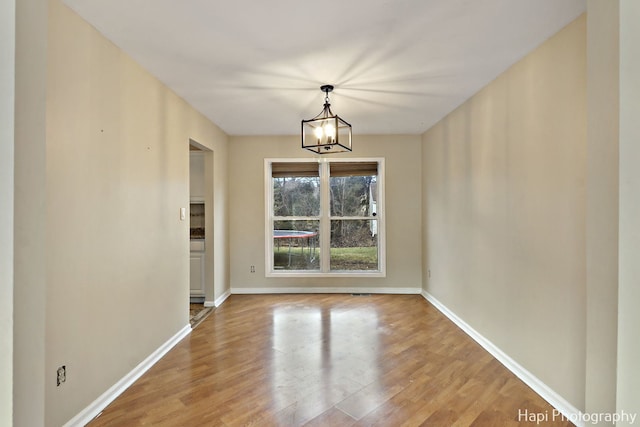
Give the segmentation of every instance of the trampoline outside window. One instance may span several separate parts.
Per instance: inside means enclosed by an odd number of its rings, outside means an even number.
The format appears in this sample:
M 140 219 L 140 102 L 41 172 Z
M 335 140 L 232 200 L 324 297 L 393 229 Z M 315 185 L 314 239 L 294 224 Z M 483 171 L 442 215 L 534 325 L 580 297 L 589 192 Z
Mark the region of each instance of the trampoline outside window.
M 345 274 L 384 275 L 384 245 L 382 197 L 383 159 L 356 160 L 352 159 L 322 160 L 265 160 L 267 198 L 266 249 L 268 270 L 267 275 L 338 275 Z

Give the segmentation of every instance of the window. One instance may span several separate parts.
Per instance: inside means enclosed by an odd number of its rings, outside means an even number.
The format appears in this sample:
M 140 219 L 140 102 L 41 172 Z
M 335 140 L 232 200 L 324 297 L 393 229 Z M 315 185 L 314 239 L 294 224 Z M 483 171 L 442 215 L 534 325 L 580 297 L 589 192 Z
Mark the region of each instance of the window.
M 265 161 L 266 203 L 266 247 L 267 275 L 349 275 L 384 276 L 384 259 L 383 159 L 285 160 L 267 160 Z

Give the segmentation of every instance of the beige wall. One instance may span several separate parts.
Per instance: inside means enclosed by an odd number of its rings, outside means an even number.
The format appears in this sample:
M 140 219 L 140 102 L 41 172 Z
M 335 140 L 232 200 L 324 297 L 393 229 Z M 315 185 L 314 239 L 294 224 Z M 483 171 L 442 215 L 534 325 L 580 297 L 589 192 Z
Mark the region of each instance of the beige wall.
M 431 271 L 431 277 L 425 274 L 424 289 L 534 375 L 578 408 L 584 408 L 585 332 L 585 202 L 586 145 L 586 19 L 583 15 L 516 64 L 423 135 L 423 233 L 425 241 L 423 271 Z
M 420 169 L 420 137 L 403 135 L 373 136 L 358 135 L 355 128 L 353 153 L 336 155 L 342 157 L 385 157 L 386 179 L 386 210 L 387 274 L 385 278 L 265 278 L 264 216 L 265 210 L 264 187 L 264 158 L 287 158 L 314 157 L 313 153 L 302 151 L 299 136 L 273 137 L 232 137 L 230 141 L 229 191 L 231 213 L 231 289 L 252 288 L 311 287 L 338 287 L 420 288 L 421 282 L 420 200 L 421 196 Z M 250 265 L 256 265 L 256 273 L 250 273 Z
M 46 244 L 46 424 L 59 426 L 73 417 L 175 334 L 188 324 L 189 276 L 189 223 L 179 219 L 180 208 L 189 204 L 189 140 L 193 140 L 214 151 L 216 163 L 214 181 L 216 234 L 219 247 L 216 272 L 223 288 L 228 285 L 226 180 L 227 137 L 215 126 L 155 79 L 58 0 L 50 0 L 48 39 L 46 177 L 47 181 Z M 67 382 L 60 387 L 55 386 L 55 369 L 61 365 L 67 366 Z
M 617 410 L 640 414 L 640 368 L 638 364 L 640 360 L 640 311 L 638 307 L 640 300 L 640 170 L 640 106 L 638 102 L 640 95 L 640 31 L 638 24 L 640 20 L 640 3 L 634 0 L 620 0 L 620 187 L 619 302 L 619 310 Z M 631 425 L 629 422 L 621 425 Z
M 0 2 L 0 376 L 3 380 L 0 384 L 0 426 L 12 426 L 13 363 L 13 259 L 13 240 L 14 214 L 13 210 L 14 184 L 14 147 L 15 55 L 16 30 L 15 21 L 15 0 Z
M 46 107 L 47 0 L 27 0 L 16 2 L 16 45 L 14 187 L 14 330 L 13 384 L 14 426 L 40 426 L 45 424 L 45 394 L 46 372 L 45 368 L 46 256 L 45 242 L 46 206 L 46 165 L 45 161 Z
M 618 287 L 618 176 L 619 152 L 618 148 L 619 110 L 619 97 L 618 76 L 619 72 L 618 21 L 619 10 L 617 1 L 590 0 L 588 4 L 587 27 L 588 118 L 587 161 L 586 272 L 587 306 L 586 331 L 585 411 L 590 412 L 614 412 L 616 405 L 616 370 Z

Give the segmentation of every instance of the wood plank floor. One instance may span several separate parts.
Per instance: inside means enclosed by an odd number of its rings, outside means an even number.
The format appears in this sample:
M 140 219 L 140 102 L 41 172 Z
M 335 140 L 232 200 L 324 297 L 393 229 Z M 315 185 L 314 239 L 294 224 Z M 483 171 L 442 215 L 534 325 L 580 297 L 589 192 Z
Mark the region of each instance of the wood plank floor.
M 549 422 L 538 425 L 571 426 L 569 422 L 551 421 L 553 408 L 419 295 L 232 295 L 226 302 L 207 317 L 198 327 L 90 423 L 90 427 L 151 425 L 184 426 L 484 426 L 537 425 L 517 418 L 519 413 L 549 413 Z

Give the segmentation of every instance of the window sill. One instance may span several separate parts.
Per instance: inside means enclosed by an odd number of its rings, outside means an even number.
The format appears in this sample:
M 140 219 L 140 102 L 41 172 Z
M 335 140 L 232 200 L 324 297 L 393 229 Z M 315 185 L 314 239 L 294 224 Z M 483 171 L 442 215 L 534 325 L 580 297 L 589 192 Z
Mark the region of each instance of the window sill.
M 267 272 L 264 277 L 271 278 L 347 278 L 345 277 L 354 278 L 367 278 L 378 277 L 382 278 L 386 277 L 386 273 L 382 271 L 336 271 L 327 273 L 317 272 L 289 271 L 275 271 L 273 272 Z

